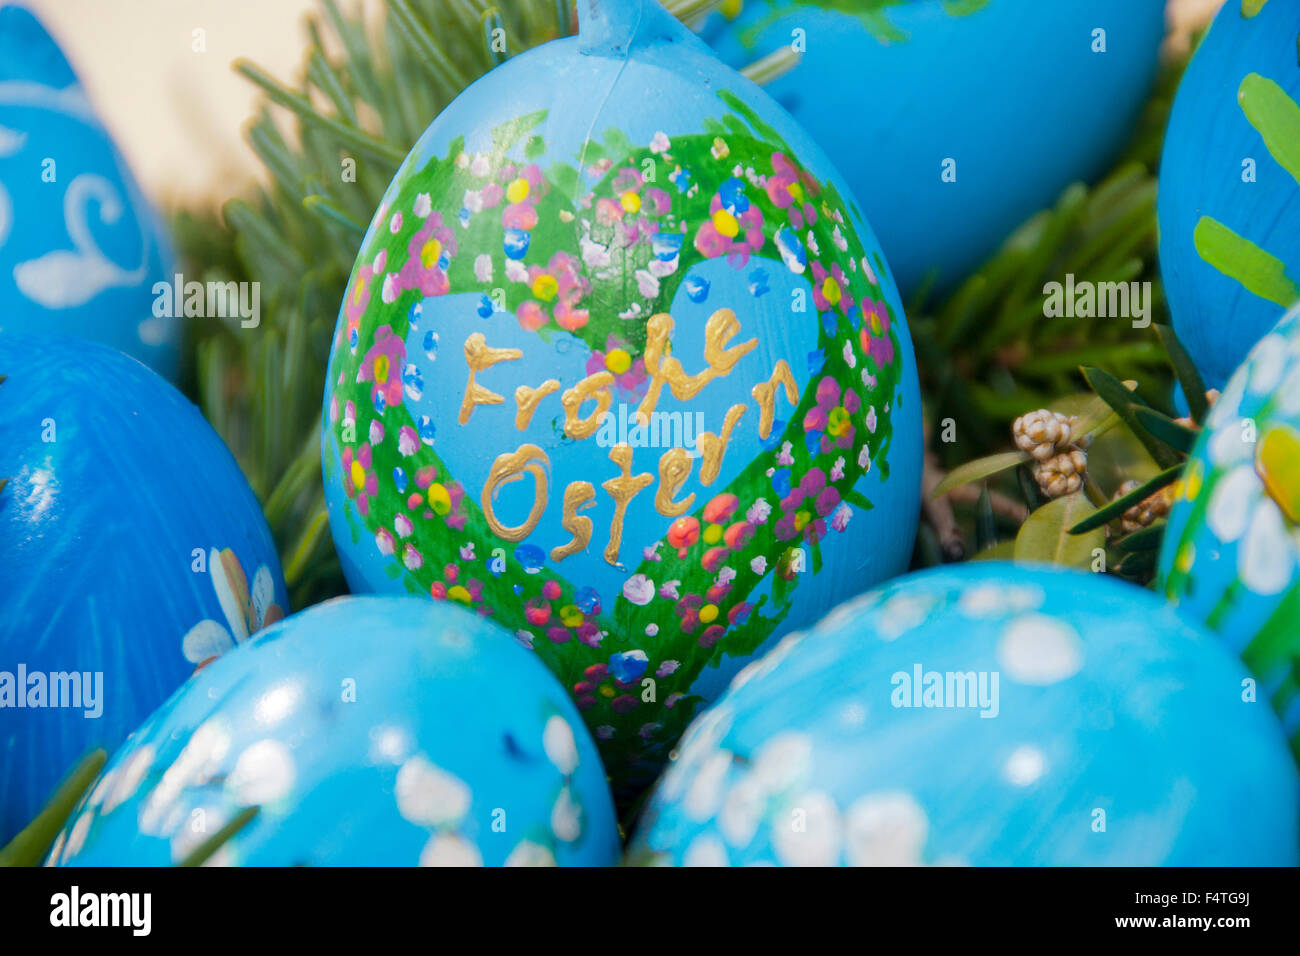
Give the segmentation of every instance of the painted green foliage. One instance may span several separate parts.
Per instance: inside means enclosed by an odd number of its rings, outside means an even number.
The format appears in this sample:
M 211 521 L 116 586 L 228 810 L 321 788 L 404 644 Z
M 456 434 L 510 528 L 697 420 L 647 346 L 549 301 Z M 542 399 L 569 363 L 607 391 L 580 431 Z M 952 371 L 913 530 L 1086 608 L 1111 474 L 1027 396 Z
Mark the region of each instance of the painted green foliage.
M 619 130 L 608 130 L 569 165 L 546 162 L 537 113 L 496 131 L 490 154 L 470 157 L 457 140 L 445 156 L 407 160 L 363 250 L 348 287 L 331 376 L 330 427 L 340 456 L 326 462 L 326 482 L 341 482 L 357 509 L 346 509 L 356 543 L 371 535 L 391 558 L 385 570 L 413 592 L 462 602 L 509 628 L 541 655 L 575 697 L 593 728 L 616 785 L 643 782 L 652 775 L 701 703 L 689 690 L 704 670 L 725 655 L 747 657 L 771 636 L 789 612 L 802 560 L 821 568 L 823 541 L 872 504 L 853 485 L 873 466 L 887 480 L 891 411 L 903 367 L 894 315 L 880 287 L 884 261 L 868 262 L 843 196 L 805 171 L 780 137 L 735 96 L 723 93 L 729 111 L 701 131 L 634 146 Z M 494 535 L 480 505 L 481 488 L 463 488 L 403 405 L 400 372 L 411 309 L 431 295 L 522 288 L 523 302 L 509 304 L 520 324 L 546 342 L 573 335 L 603 358 L 620 385 L 645 394 L 646 323 L 619 318 L 639 296 L 654 293 L 639 317 L 667 311 L 694 264 L 723 256 L 742 265 L 752 254 L 805 275 L 812 301 L 800 321 L 819 322 L 819 354 L 825 359 L 792 410 L 777 387 L 782 432 L 771 435 L 791 478 L 786 498 L 772 491 L 773 454 L 762 454 L 722 487 L 700 487 L 689 512 L 663 525 L 660 541 L 630 573 L 656 592 L 648 603 L 593 592 L 555 560 L 525 576 L 507 557 L 494 575 L 484 564 L 499 547 L 508 556 L 515 546 Z M 681 243 L 673 271 L 651 276 L 655 243 L 627 240 L 629 222 Z M 610 672 L 611 652 L 644 649 L 644 669 L 625 681 Z M 467 374 L 460 347 L 444 330 L 439 374 Z M 526 232 L 528 249 L 500 276 L 502 242 L 516 242 Z M 625 533 L 619 558 L 639 557 L 651 529 Z M 574 449 L 600 463 L 595 492 L 620 469 L 593 449 Z M 721 430 L 723 410 L 709 406 L 707 388 L 696 398 L 715 433 Z M 454 448 L 475 433 L 439 433 L 436 448 Z M 598 528 L 582 560 L 597 559 L 606 529 Z M 732 346 L 765 332 L 742 321 Z M 759 409 L 751 405 L 736 427 L 758 428 Z M 405 489 L 390 488 L 395 467 L 411 478 Z M 702 356 L 679 355 L 685 369 L 699 369 Z M 655 168 L 672 170 L 667 182 L 643 174 Z M 472 197 L 473 215 L 460 211 L 464 195 Z M 559 507 L 560 488 L 550 489 L 551 507 Z M 735 573 L 719 575 L 723 560 Z M 771 592 L 754 596 L 765 580 Z
M 899 43 L 910 37 L 889 18 L 889 9 L 914 3 L 919 0 L 770 0 L 768 13 L 741 33 L 741 42 L 748 48 L 754 48 L 761 33 L 782 17 L 801 8 L 814 8 L 841 13 L 858 19 L 876 39 L 883 43 Z M 986 7 L 993 0 L 940 0 L 945 12 L 953 16 L 966 16 Z M 743 0 L 736 5 L 736 12 L 743 8 Z

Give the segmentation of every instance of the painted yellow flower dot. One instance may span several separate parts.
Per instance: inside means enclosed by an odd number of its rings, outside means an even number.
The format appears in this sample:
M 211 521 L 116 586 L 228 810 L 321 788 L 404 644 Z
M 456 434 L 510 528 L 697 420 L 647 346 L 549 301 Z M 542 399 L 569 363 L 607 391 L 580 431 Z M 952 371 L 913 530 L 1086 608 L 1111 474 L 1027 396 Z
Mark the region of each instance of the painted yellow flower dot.
M 717 544 L 722 538 L 724 529 L 720 525 L 714 524 L 710 524 L 705 529 L 702 535 L 703 540 L 706 544 L 713 545 Z
M 718 617 L 719 610 L 715 604 L 706 604 L 699 610 L 699 617 L 700 621 L 706 624 L 710 623 Z
M 720 11 L 729 19 L 735 19 L 739 16 L 743 9 L 743 0 L 724 0 Z
M 739 234 L 739 222 L 733 214 L 725 209 L 719 209 L 713 216 L 713 223 L 717 231 L 726 238 L 733 238 Z
M 615 697 L 615 690 L 610 684 L 606 684 L 599 687 L 599 692 L 603 697 L 610 698 Z
M 630 369 L 632 362 L 630 354 L 626 351 L 622 349 L 612 349 L 607 354 L 605 358 L 605 365 L 608 370 L 616 375 L 620 375 L 626 372 Z
M 584 614 L 573 604 L 562 607 L 560 611 L 560 618 L 562 623 L 568 627 L 575 627 L 583 623 L 584 619 Z
M 840 302 L 842 295 L 841 289 L 839 283 L 834 277 L 829 276 L 824 280 L 822 291 L 827 302 L 831 305 L 836 305 Z
M 871 329 L 873 336 L 879 336 L 883 335 L 883 327 L 879 315 L 873 312 L 871 316 L 870 323 Z
M 1189 542 L 1178 552 L 1176 560 L 1176 566 L 1179 572 L 1186 574 L 1191 570 L 1195 557 L 1196 550 L 1193 544 Z
M 436 239 L 431 239 L 421 247 L 420 257 L 421 263 L 425 269 L 432 268 L 440 259 L 442 255 L 442 243 Z
M 523 178 L 517 178 L 511 182 L 507 188 L 506 193 L 507 198 L 510 203 L 518 203 L 522 202 L 528 198 L 531 190 L 529 182 Z
M 386 355 L 381 354 L 375 358 L 373 365 L 374 378 L 377 383 L 384 383 L 388 381 L 389 365 L 389 361 Z
M 1203 483 L 1203 471 L 1200 462 L 1195 461 L 1188 467 L 1182 480 L 1182 496 L 1187 500 L 1193 500 L 1199 493 Z
M 804 200 L 804 192 L 800 182 L 795 182 L 790 184 L 787 188 L 788 193 L 792 196 L 797 203 L 802 203 Z
M 801 532 L 807 525 L 811 517 L 810 513 L 807 511 L 798 511 L 795 516 L 795 526 L 796 530 Z
M 840 437 L 846 433 L 851 424 L 850 415 L 847 409 L 843 406 L 838 406 L 832 409 L 828 416 L 828 425 L 827 429 L 828 433 L 835 437 Z
M 366 472 L 360 461 L 354 459 L 351 465 L 351 478 L 354 486 L 358 491 L 364 487 L 366 479 Z
M 472 603 L 472 597 L 470 593 L 464 586 L 456 585 L 449 589 L 447 593 L 447 598 L 467 605 Z
M 450 512 L 451 508 L 450 496 L 446 488 L 441 483 L 433 483 L 428 490 L 428 502 L 433 511 L 440 516 L 444 516 Z
M 642 204 L 641 196 L 631 190 L 623 194 L 621 198 L 621 204 L 623 209 L 630 213 L 636 213 L 640 211 Z
M 551 274 L 543 274 L 538 276 L 532 285 L 533 294 L 538 298 L 544 301 L 551 301 L 558 294 L 558 282 Z

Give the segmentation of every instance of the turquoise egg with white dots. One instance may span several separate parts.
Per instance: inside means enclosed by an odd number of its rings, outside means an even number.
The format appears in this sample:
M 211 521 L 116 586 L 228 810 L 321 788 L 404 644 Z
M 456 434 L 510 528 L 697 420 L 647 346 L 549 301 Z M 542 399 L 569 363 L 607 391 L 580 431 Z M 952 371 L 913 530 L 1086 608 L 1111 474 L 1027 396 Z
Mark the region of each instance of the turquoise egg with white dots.
M 496 624 L 453 605 L 399 597 L 338 599 L 290 617 L 203 668 L 128 740 L 72 816 L 51 852 L 52 865 L 166 865 L 180 863 L 250 806 L 258 814 L 206 861 L 214 865 L 609 865 L 617 860 L 619 841 L 611 795 L 593 742 L 566 692 L 538 659 Z
M 1249 693 L 1250 674 L 1235 656 L 1144 589 L 1098 574 L 995 562 L 981 562 L 910 575 L 842 606 L 808 632 L 794 634 L 738 674 L 724 695 L 692 724 L 648 803 L 628 850 L 631 862 L 666 865 L 1296 865 L 1299 780 L 1273 711 Z

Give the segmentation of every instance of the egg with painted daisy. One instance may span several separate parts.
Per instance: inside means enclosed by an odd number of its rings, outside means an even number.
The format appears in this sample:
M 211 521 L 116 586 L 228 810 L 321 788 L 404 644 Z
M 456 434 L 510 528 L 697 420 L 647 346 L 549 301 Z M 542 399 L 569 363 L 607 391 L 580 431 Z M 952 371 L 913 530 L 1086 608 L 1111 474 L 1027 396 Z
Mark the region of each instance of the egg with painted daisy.
M 1249 673 L 1239 659 L 1148 591 L 1101 574 L 981 561 L 912 575 L 844 604 L 808 632 L 787 637 L 777 648 L 742 671 L 719 701 L 693 723 L 643 813 L 628 850 L 633 863 L 668 865 L 932 865 L 1019 866 L 1296 865 L 1300 782 L 1272 710 L 1248 693 Z
M 830 162 L 761 89 L 727 68 L 653 0 L 585 0 L 578 5 L 580 34 L 510 59 L 457 98 L 425 133 L 399 170 L 370 226 L 340 310 L 325 396 L 322 451 L 331 529 L 354 592 L 412 593 L 461 604 L 511 630 L 560 676 L 598 742 L 620 799 L 651 781 L 694 712 L 755 654 L 843 599 L 904 569 L 910 557 L 919 503 L 922 423 L 915 362 L 900 299 L 879 246 Z
M 618 857 L 618 835 L 610 793 L 591 738 L 563 689 L 537 658 L 494 624 L 453 605 L 399 597 L 340 598 L 292 616 L 201 670 L 130 738 L 73 815 L 52 850 L 50 862 L 62 865 L 166 865 L 188 861 L 205 841 L 254 806 L 257 814 L 205 863 L 231 865 L 547 866 L 612 864 Z
M 1300 307 L 1296 307 L 1256 345 L 1213 406 L 1181 480 L 1174 487 L 1174 498 L 1160 556 L 1158 587 L 1188 616 L 1207 625 L 1244 659 L 1259 680 L 1259 699 L 1274 704 L 1295 752 L 1300 757 L 1300 429 Z
M 34 818 L 67 770 L 92 747 L 114 748 L 204 661 L 229 649 L 286 612 L 288 601 L 276 549 L 257 499 L 224 443 L 191 402 L 140 362 L 106 346 L 67 336 L 0 334 L 0 665 L 0 843 Z

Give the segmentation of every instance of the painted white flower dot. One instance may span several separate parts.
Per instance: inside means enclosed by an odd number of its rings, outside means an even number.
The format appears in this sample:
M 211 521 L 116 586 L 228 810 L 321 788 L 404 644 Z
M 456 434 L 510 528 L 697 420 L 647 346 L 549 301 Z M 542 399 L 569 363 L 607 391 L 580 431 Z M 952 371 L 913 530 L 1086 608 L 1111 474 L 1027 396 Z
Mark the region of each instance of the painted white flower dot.
M 227 789 L 237 801 L 245 805 L 259 805 L 274 802 L 287 796 L 291 790 L 295 779 L 295 769 L 290 751 L 281 741 L 268 738 L 251 745 L 240 754 L 230 775 L 226 781 Z
M 794 798 L 773 823 L 772 834 L 773 848 L 778 860 L 785 866 L 822 867 L 835 865 L 840 857 L 842 841 L 842 823 L 838 809 L 829 795 L 819 791 L 811 791 Z
M 422 754 L 415 754 L 403 763 L 397 774 L 395 792 L 398 809 L 403 818 L 418 825 L 437 826 L 458 822 L 468 813 L 472 799 L 472 793 L 468 786 L 456 776 L 436 766 Z
M 481 856 L 476 846 L 458 835 L 453 834 L 437 833 L 430 838 L 421 852 L 418 864 L 422 867 L 479 867 L 483 866 Z
M 1039 748 L 1029 745 L 1024 745 L 1014 750 L 1005 763 L 1003 773 L 1006 780 L 1016 786 L 1029 786 L 1041 778 L 1046 769 L 1046 758 Z
M 1065 622 L 1040 614 L 1027 614 L 1010 623 L 1004 631 L 998 645 L 998 658 L 1002 667 L 1013 680 L 1023 684 L 1042 686 L 1056 683 L 1072 676 L 1080 670 L 1083 664 L 1082 645 L 1077 632 Z
M 543 748 L 549 760 L 563 775 L 570 775 L 578 767 L 579 758 L 576 740 L 571 726 L 560 715 L 553 715 L 547 721 L 543 734 Z
M 924 810 L 910 794 L 899 791 L 868 794 L 855 801 L 846 813 L 845 851 L 848 864 L 852 866 L 919 866 L 928 834 L 928 818 Z

